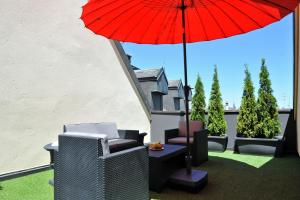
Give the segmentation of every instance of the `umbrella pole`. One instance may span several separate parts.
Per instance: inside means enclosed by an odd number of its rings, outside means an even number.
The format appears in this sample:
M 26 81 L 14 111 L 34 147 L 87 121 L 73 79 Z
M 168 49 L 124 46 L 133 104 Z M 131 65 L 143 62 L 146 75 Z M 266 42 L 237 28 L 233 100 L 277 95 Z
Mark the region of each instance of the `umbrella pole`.
M 188 85 L 187 63 L 186 42 L 186 38 L 185 17 L 185 11 L 186 7 L 184 4 L 184 0 L 182 0 L 181 11 L 182 9 L 182 24 L 183 32 L 182 37 L 183 43 L 183 48 L 184 66 L 184 80 L 185 86 L 184 84 L 185 103 L 185 112 L 186 120 L 187 138 L 187 146 L 188 150 L 187 152 L 186 163 L 187 173 L 190 174 L 191 174 L 191 150 L 189 136 L 190 138 L 189 129 L 189 102 L 188 97 L 189 99 L 190 88 Z
M 184 4 L 184 0 L 181 0 L 182 6 L 181 4 L 182 16 L 182 27 L 183 31 L 182 36 L 184 63 L 184 83 L 185 105 L 186 126 L 187 132 L 187 148 L 186 165 L 186 169 L 182 169 L 177 171 L 170 176 L 169 180 L 170 184 L 174 184 L 175 185 L 180 186 L 180 188 L 188 190 L 188 191 L 197 192 L 207 184 L 208 177 L 208 173 L 206 171 L 198 170 L 192 170 L 191 167 L 191 148 L 189 138 L 190 134 L 189 125 L 189 101 L 188 99 L 190 91 L 190 87 L 188 85 L 187 62 L 186 43 L 186 39 L 185 16 L 185 11 L 186 7 Z

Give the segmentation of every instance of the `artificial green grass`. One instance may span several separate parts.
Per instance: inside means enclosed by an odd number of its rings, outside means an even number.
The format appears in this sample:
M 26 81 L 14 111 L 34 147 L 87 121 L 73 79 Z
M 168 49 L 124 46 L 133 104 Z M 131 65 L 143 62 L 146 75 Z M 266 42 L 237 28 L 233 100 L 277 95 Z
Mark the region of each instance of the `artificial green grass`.
M 1 186 L 0 191 L 0 200 L 54 200 L 53 187 L 48 184 L 48 180 L 52 178 L 53 178 L 53 171 L 51 170 L 50 170 L 42 172 L 22 177 L 1 182 L 0 183 Z
M 172 189 L 167 187 L 160 193 L 150 192 L 151 199 L 168 200 L 227 200 L 261 200 L 300 200 L 300 157 L 271 158 L 273 157 L 233 154 L 232 150 L 221 153 L 209 152 L 209 161 L 208 161 L 196 168 L 198 169 L 207 170 L 209 174 L 209 179 L 208 184 L 203 190 L 196 194 L 189 193 Z M 53 188 L 48 184 L 48 180 L 53 177 L 53 171 L 47 171 L 14 179 L 1 182 L 2 189 L 0 189 L 0 200 L 53 200 Z
M 219 157 L 220 158 L 224 158 L 237 161 L 243 163 L 247 164 L 254 167 L 259 168 L 273 159 L 273 157 L 269 156 L 251 155 L 252 156 L 238 154 L 234 154 L 233 151 L 226 151 L 222 153 L 216 152 L 209 152 L 209 156 Z
M 181 200 L 185 199 L 190 200 L 268 200 L 300 200 L 300 157 L 294 157 L 272 158 L 272 157 L 235 154 L 231 151 L 227 151 L 223 153 L 219 153 L 209 152 L 209 161 L 208 161 L 196 168 L 208 171 L 208 185 L 201 191 L 197 194 L 193 194 L 168 188 L 167 188 L 160 194 L 153 192 L 150 193 L 151 197 L 155 199 L 166 200 Z

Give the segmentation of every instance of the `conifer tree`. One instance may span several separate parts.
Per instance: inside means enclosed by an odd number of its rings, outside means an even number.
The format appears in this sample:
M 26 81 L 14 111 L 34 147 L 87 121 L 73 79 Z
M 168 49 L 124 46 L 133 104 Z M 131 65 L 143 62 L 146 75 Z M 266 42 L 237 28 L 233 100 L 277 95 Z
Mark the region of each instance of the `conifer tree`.
M 280 130 L 280 124 L 278 116 L 278 108 L 276 98 L 272 95 L 273 91 L 271 87 L 271 81 L 269 77 L 269 73 L 266 66 L 265 59 L 262 59 L 262 63 L 261 70 L 259 75 L 260 81 L 260 87 L 258 92 L 258 96 L 256 110 L 257 114 L 258 122 L 255 128 L 256 133 L 256 137 L 271 138 L 279 134 Z
M 205 127 L 205 107 L 206 109 L 205 97 L 204 88 L 200 77 L 198 73 L 195 87 L 195 93 L 193 96 L 192 101 L 192 105 L 191 120 L 198 120 L 202 122 Z
M 240 107 L 239 112 L 237 119 L 237 132 L 239 136 L 246 137 L 254 137 L 255 135 L 255 127 L 257 123 L 256 104 L 256 102 L 254 92 L 253 82 L 252 82 L 250 73 L 246 65 L 245 67 L 245 74 L 244 85 L 243 94 Z
M 227 129 L 227 124 L 224 117 L 224 107 L 222 101 L 219 83 L 217 70 L 217 66 L 215 66 L 214 70 L 213 81 L 210 95 L 208 111 L 208 117 L 207 128 L 209 132 L 210 135 L 215 135 L 220 136 L 225 135 L 226 127 Z

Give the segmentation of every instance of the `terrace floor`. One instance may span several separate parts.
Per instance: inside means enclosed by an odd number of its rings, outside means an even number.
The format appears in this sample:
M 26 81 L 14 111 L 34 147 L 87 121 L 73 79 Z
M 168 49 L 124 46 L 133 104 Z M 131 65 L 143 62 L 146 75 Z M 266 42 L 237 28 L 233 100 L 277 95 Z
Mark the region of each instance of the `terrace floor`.
M 222 200 L 230 199 L 237 200 L 241 199 L 245 200 L 252 199 L 258 200 L 262 199 L 267 200 L 300 200 L 300 157 L 294 157 L 275 158 L 262 156 L 256 156 L 233 154 L 231 150 L 223 153 L 209 153 L 209 161 L 199 167 L 199 169 L 207 170 L 209 174 L 209 181 L 207 186 L 200 192 L 196 194 L 192 194 L 167 188 L 161 193 L 150 192 L 151 199 L 170 200 L 180 200 L 184 199 L 191 200 Z M 52 169 L 47 171 L 27 176 L 1 182 L 0 195 L 0 200 L 53 200 L 53 191 L 52 187 L 48 185 L 48 181 L 53 175 Z

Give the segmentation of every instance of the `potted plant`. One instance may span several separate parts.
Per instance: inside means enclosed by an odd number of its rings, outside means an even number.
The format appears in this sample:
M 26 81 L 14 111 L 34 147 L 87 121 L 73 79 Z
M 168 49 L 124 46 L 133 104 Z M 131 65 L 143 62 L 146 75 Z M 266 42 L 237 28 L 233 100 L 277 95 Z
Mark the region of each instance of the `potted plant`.
M 225 151 L 227 147 L 228 140 L 228 136 L 225 133 L 227 128 L 227 124 L 224 117 L 224 108 L 222 102 L 221 94 L 220 89 L 218 77 L 217 69 L 216 65 L 214 69 L 213 81 L 210 95 L 208 111 L 208 117 L 207 128 L 209 133 L 208 140 L 208 148 L 209 150 L 218 151 Z
M 238 134 L 235 140 L 234 151 L 237 153 L 243 153 L 271 155 L 279 158 L 282 154 L 283 146 L 282 137 L 277 136 L 280 132 L 280 123 L 278 117 L 278 108 L 275 97 L 272 95 L 273 91 L 271 87 L 271 82 L 269 77 L 269 73 L 265 64 L 265 60 L 262 58 L 262 63 L 260 75 L 260 87 L 258 93 L 258 97 L 257 102 L 255 102 L 254 91 L 253 85 L 251 79 L 250 74 L 247 67 L 245 71 L 244 90 L 240 109 L 238 117 L 237 132 Z

